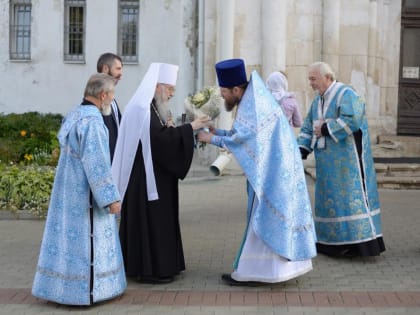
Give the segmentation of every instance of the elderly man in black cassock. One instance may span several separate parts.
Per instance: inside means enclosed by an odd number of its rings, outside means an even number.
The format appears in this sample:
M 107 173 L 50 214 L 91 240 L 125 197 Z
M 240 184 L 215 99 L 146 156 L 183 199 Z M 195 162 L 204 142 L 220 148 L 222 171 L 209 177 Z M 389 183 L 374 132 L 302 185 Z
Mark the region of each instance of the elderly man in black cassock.
M 194 131 L 207 126 L 209 117 L 196 118 L 193 122 L 176 127 L 172 120 L 168 104 L 169 99 L 174 95 L 178 66 L 164 63 L 152 63 L 135 94 L 125 109 L 121 125 L 112 167 L 114 180 L 116 181 L 123 199 L 120 228 L 120 236 L 126 272 L 127 276 L 146 283 L 168 283 L 174 280 L 174 277 L 184 270 L 185 266 L 179 219 L 178 181 L 185 178 L 191 165 L 194 147 Z

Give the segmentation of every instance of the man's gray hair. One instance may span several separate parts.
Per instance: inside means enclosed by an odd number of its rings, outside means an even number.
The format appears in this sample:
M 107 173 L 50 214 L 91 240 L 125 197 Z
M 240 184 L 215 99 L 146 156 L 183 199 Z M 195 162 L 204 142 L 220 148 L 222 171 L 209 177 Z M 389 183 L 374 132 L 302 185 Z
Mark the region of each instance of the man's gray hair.
M 98 98 L 101 92 L 109 92 L 114 91 L 117 80 L 115 79 L 111 76 L 107 74 L 103 73 L 96 73 L 98 74 L 93 74 L 89 79 L 86 86 L 84 93 L 84 97 L 90 96 L 93 97 Z
M 334 72 L 329 64 L 321 61 L 319 61 L 312 63 L 309 67 L 310 69 L 315 68 L 319 69 L 321 75 L 324 76 L 329 77 L 332 81 L 336 80 L 336 77 Z

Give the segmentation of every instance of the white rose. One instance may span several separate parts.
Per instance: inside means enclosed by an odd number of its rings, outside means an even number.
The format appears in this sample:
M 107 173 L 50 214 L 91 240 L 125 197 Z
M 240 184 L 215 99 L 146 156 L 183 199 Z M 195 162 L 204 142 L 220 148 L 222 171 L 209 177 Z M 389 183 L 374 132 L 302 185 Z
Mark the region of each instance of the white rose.
M 204 97 L 203 93 L 199 92 L 200 93 L 197 93 L 193 96 L 192 101 L 195 103 L 199 103 L 204 101 L 205 99 L 205 95 Z

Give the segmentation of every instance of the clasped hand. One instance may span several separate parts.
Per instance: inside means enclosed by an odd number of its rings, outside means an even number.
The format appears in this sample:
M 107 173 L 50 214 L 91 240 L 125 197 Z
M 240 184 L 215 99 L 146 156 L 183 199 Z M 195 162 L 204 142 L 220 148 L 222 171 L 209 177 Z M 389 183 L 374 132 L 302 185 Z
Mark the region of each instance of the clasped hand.
M 119 201 L 115 202 L 113 202 L 113 203 L 109 205 L 110 214 L 119 214 L 121 210 L 121 202 Z
M 316 137 L 318 138 L 322 137 L 322 131 L 321 133 L 322 126 L 324 123 L 324 121 L 322 120 L 318 122 L 319 123 L 315 125 L 313 131 Z
M 169 117 L 167 121 L 166 122 L 166 127 L 176 127 L 176 126 L 172 118 L 173 117 Z

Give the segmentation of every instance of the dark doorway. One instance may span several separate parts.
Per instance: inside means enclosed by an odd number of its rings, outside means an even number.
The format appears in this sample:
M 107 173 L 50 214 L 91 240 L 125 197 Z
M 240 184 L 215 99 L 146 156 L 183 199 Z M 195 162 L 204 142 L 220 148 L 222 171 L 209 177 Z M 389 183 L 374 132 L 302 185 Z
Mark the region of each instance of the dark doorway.
M 401 24 L 401 41 L 400 64 L 399 92 L 398 103 L 398 116 L 397 131 L 398 135 L 420 135 L 420 0 L 403 0 Z

